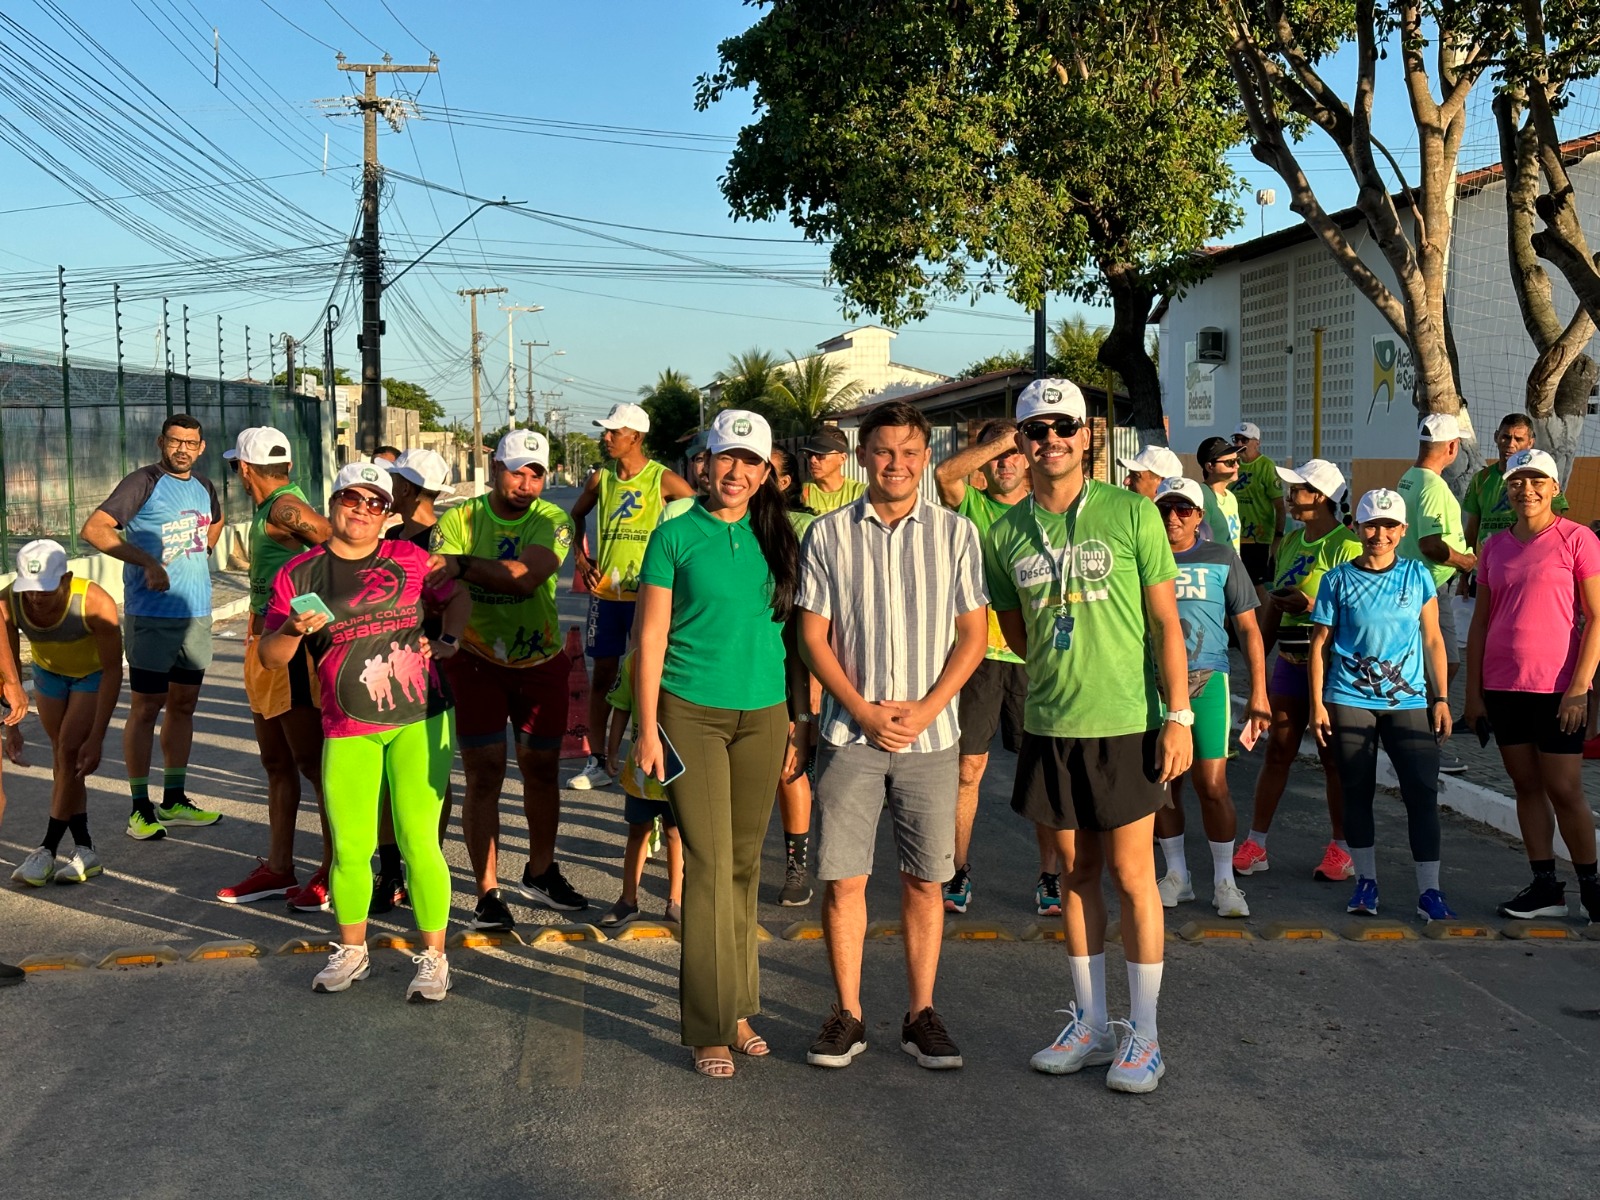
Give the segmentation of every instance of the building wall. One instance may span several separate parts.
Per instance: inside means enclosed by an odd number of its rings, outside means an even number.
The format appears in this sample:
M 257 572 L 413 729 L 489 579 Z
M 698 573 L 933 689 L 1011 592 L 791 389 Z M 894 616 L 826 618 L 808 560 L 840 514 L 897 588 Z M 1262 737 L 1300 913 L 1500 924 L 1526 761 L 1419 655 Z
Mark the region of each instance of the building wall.
M 891 344 L 896 335 L 893 331 L 877 326 L 865 326 L 850 330 L 820 345 L 818 354 L 802 357 L 801 362 L 815 356 L 842 365 L 846 372 L 845 382 L 857 382 L 862 388 L 861 399 L 888 399 L 934 384 L 948 381 L 949 377 L 938 373 L 891 362 Z

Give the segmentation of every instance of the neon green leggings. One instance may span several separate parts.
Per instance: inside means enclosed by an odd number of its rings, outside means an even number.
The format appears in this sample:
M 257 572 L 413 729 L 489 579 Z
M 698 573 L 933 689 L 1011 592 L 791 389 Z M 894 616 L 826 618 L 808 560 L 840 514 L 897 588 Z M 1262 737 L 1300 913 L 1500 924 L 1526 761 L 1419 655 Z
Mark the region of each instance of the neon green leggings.
M 361 924 L 368 916 L 373 886 L 371 860 L 377 848 L 381 783 L 387 778 L 397 842 L 407 866 L 407 887 L 418 930 L 426 933 L 446 928 L 452 890 L 450 874 L 438 840 L 438 824 L 454 754 L 453 714 L 449 712 L 380 733 L 331 738 L 325 742 L 322 771 L 325 808 L 334 843 L 330 888 L 335 917 L 341 925 Z

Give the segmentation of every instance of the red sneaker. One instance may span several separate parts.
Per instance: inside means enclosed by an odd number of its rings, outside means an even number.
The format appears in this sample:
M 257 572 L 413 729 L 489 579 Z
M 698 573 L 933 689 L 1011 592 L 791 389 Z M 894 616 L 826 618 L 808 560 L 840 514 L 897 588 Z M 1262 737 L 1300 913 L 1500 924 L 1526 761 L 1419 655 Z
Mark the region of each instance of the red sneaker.
M 271 870 L 264 860 L 258 859 L 258 866 L 241 883 L 219 889 L 216 894 L 217 901 L 232 904 L 250 903 L 288 893 L 297 888 L 298 881 L 293 871 L 280 873 Z
M 303 887 L 289 893 L 287 897 L 288 906 L 292 911 L 307 912 L 328 911 L 330 907 L 327 873 L 319 868 Z
M 1235 874 L 1247 876 L 1256 873 L 1264 872 L 1269 869 L 1268 856 L 1263 846 L 1247 838 L 1233 855 L 1233 869 Z
M 1324 881 L 1339 881 L 1352 878 L 1355 872 L 1352 858 L 1330 840 L 1321 863 L 1313 871 L 1314 879 Z

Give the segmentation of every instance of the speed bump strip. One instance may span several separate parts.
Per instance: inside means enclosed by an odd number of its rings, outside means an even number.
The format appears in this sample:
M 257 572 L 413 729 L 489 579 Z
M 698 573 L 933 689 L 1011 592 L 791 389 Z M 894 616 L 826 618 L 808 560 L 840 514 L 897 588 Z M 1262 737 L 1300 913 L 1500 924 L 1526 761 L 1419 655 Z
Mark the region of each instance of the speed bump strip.
M 675 926 L 656 921 L 635 921 L 627 924 L 619 931 L 609 936 L 611 941 L 654 940 L 670 940 L 676 937 Z
M 1059 922 L 1049 924 L 1043 924 L 1037 923 L 1031 924 L 1024 929 L 1020 937 L 1020 941 L 1065 941 L 1065 930 Z
M 755 927 L 756 937 L 757 942 L 769 942 L 775 939 L 773 934 L 758 922 Z
M 789 925 L 781 935 L 784 940 L 818 940 L 823 939 L 824 933 L 820 923 L 807 921 L 798 921 Z
M 390 949 L 406 952 L 422 952 L 424 945 L 419 935 L 410 935 L 391 933 L 381 933 L 370 936 L 367 940 L 368 950 Z
M 1417 936 L 1415 930 L 1399 922 L 1367 920 L 1349 922 L 1340 931 L 1342 938 L 1355 942 L 1376 942 L 1414 940 Z
M 903 927 L 899 921 L 877 921 L 869 924 L 865 935 L 866 939 L 875 939 L 898 938 L 903 936 Z
M 1015 937 L 1008 930 L 989 924 L 958 922 L 950 922 L 945 926 L 944 940 L 995 941 L 1015 941 Z
M 253 958 L 261 956 L 263 952 L 262 948 L 253 942 L 244 940 L 217 940 L 203 943 L 193 949 L 185 958 L 190 962 L 198 962 L 224 959 Z
M 1499 929 L 1483 923 L 1463 920 L 1433 920 L 1424 925 L 1421 931 L 1424 937 L 1436 940 L 1497 940 L 1501 935 Z
M 62 971 L 72 971 L 93 968 L 96 964 L 95 960 L 83 953 L 65 953 L 61 954 L 36 954 L 23 958 L 17 965 L 27 973 Z
M 313 954 L 330 954 L 334 943 L 333 939 L 325 937 L 316 939 L 298 938 L 289 939 L 276 950 L 276 955 Z
M 1189 921 L 1178 929 L 1177 934 L 1182 940 L 1190 942 L 1218 940 L 1219 941 L 1241 941 L 1254 940 L 1254 934 L 1237 921 L 1228 921 L 1220 919 L 1198 919 Z
M 447 947 L 480 949 L 495 948 L 505 945 L 524 945 L 523 939 L 515 930 L 499 931 L 459 930 L 447 939 Z
M 1298 922 L 1283 920 L 1268 922 L 1259 935 L 1265 940 L 1288 940 L 1329 941 L 1336 940 L 1337 936 L 1330 928 Z
M 1582 938 L 1589 940 L 1593 940 L 1600 941 L 1600 924 L 1591 923 L 1579 931 Z
M 166 945 L 125 947 L 115 950 L 106 955 L 97 965 L 103 969 L 110 969 L 165 965 L 178 962 L 181 957 L 175 949 Z
M 602 943 L 608 940 L 607 936 L 595 926 L 587 924 L 546 925 L 536 933 L 524 939 L 526 945 L 534 946 L 592 941 L 598 943 Z
M 1530 922 L 1516 921 L 1507 925 L 1503 931 L 1506 937 L 1518 940 L 1578 940 L 1578 933 L 1571 926 L 1550 922 Z

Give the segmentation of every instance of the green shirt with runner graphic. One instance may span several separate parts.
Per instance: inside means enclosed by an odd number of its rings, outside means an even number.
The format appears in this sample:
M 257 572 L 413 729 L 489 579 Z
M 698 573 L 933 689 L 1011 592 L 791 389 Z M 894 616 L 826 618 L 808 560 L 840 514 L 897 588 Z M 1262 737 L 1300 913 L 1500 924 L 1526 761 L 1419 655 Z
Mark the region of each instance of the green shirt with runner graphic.
M 1429 571 L 1436 589 L 1447 582 L 1456 574 L 1456 568 L 1428 559 L 1420 547 L 1420 539 L 1438 535 L 1447 547 L 1459 553 L 1466 551 L 1461 505 L 1440 475 L 1426 468 L 1413 466 L 1401 476 L 1396 489 L 1406 502 L 1407 530 L 1398 547 L 1399 556 L 1420 561 Z
M 621 480 L 613 467 L 602 468 L 598 479 L 596 508 L 597 528 L 597 564 L 601 578 L 591 594 L 602 600 L 633 601 L 637 598 L 639 570 L 651 535 L 663 519 L 662 478 L 666 468 L 651 459 L 632 478 Z
M 997 520 L 1015 506 L 998 502 L 981 489 L 967 486 L 961 502 L 956 508 L 957 512 L 974 522 L 981 536 L 986 534 Z M 994 660 L 1020 664 L 1024 660 L 1010 650 L 1001 631 L 995 611 L 991 606 L 988 615 L 988 644 L 985 657 Z
M 1319 539 L 1308 540 L 1304 527 L 1288 530 L 1280 546 L 1271 591 L 1294 589 L 1306 596 L 1312 606 L 1304 613 L 1284 613 L 1279 624 L 1280 655 L 1291 661 L 1305 662 L 1303 650 L 1288 648 L 1298 644 L 1298 639 L 1286 636 L 1286 631 L 1309 627 L 1322 577 L 1335 567 L 1360 556 L 1363 547 L 1358 536 L 1341 523 Z
M 494 592 L 469 583 L 472 600 L 471 616 L 463 639 L 463 648 L 490 661 L 515 668 L 536 666 L 552 658 L 563 649 L 556 599 L 556 578 L 554 574 L 529 597 Z M 528 546 L 543 546 L 553 551 L 559 563 L 564 561 L 573 543 L 573 525 L 565 511 L 543 499 L 535 500 L 521 517 L 505 521 L 494 512 L 486 494 L 446 510 L 436 526 L 432 549 L 443 556 L 456 554 L 498 560 L 518 560 Z
M 1220 493 L 1209 485 L 1201 484 L 1204 495 L 1204 515 L 1212 533 L 1212 540 L 1220 544 L 1230 545 L 1237 552 L 1241 536 L 1241 525 L 1239 505 L 1231 491 L 1225 490 Z
M 1248 463 L 1240 459 L 1238 476 L 1229 487 L 1237 502 L 1241 543 L 1269 544 L 1273 539 L 1278 518 L 1274 502 L 1283 497 L 1283 486 L 1273 460 L 1263 454 Z
M 824 491 L 813 481 L 803 484 L 802 497 L 805 506 L 813 510 L 818 516 L 825 515 L 859 499 L 866 494 L 867 485 L 861 481 L 844 478 L 839 489 L 833 492 Z
M 984 537 L 985 567 L 994 611 L 1021 611 L 1026 625 L 1029 688 L 1023 726 L 1030 735 L 1056 737 L 1115 737 L 1160 727 L 1161 703 L 1155 666 L 1149 652 L 1144 588 L 1175 579 L 1178 571 L 1159 512 L 1150 501 L 1132 492 L 1090 480 L 1068 514 L 1049 513 L 1027 499 L 999 517 Z M 1060 626 L 1068 644 L 1058 649 Z M 1064 599 L 1067 612 L 1057 616 Z
M 1479 519 L 1477 545 L 1481 548 L 1489 535 L 1511 528 L 1515 524 L 1516 514 L 1511 508 L 1505 487 L 1503 463 L 1494 462 L 1475 473 L 1461 502 L 1463 515 L 1476 515 Z M 1565 514 L 1570 506 L 1565 494 L 1559 492 L 1552 503 L 1552 511 L 1559 515 Z

